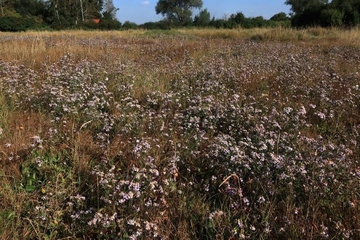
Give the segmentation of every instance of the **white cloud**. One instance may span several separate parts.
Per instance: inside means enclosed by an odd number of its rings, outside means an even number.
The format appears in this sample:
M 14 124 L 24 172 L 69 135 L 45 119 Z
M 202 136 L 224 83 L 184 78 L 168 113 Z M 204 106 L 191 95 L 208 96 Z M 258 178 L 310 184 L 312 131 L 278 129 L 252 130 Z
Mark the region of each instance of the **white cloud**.
M 143 5 L 147 5 L 151 2 L 147 1 L 142 1 L 141 4 Z

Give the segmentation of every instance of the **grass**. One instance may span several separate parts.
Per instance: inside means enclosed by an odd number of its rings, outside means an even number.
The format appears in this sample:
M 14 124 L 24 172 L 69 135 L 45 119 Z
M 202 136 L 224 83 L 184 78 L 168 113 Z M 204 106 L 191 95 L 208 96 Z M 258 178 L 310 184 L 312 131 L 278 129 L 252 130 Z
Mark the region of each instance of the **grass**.
M 156 31 L 87 32 L 83 31 L 6 33 L 0 34 L 0 176 L 0 239 L 304 239 L 356 239 L 360 237 L 359 166 L 360 88 L 358 30 L 314 29 L 303 30 L 283 29 L 237 29 L 233 30 L 191 29 Z
M 334 29 L 315 28 L 299 29 L 299 30 L 288 28 L 266 28 L 244 29 L 239 28 L 231 30 L 229 29 L 221 29 L 217 30 L 211 29 L 190 29 L 178 30 L 182 33 L 187 35 L 191 35 L 203 38 L 217 38 L 224 39 L 222 38 L 235 39 L 248 39 L 264 41 L 312 41 L 324 43 L 328 42 L 331 43 L 336 42 L 340 42 L 345 45 L 350 45 L 354 46 L 358 45 L 360 36 L 358 29 L 349 29 L 349 30 L 333 28 Z

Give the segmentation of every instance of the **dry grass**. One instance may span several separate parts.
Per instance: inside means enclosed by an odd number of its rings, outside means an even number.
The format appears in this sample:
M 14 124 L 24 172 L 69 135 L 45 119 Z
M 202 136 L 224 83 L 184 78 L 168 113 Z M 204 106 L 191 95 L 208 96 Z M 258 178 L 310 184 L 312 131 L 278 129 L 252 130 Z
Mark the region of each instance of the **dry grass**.
M 129 51 L 127 48 L 120 47 L 120 45 L 129 44 L 139 44 L 139 48 L 142 44 L 147 44 L 157 42 L 156 37 L 162 35 L 168 38 L 174 36 L 173 41 L 179 41 L 178 36 L 183 36 L 185 44 L 191 44 L 188 38 L 209 39 L 249 39 L 263 41 L 278 41 L 319 43 L 324 44 L 329 43 L 333 44 L 338 43 L 345 45 L 357 46 L 360 42 L 360 33 L 359 29 L 352 29 L 348 30 L 338 29 L 308 28 L 310 29 L 298 30 L 285 28 L 267 29 L 239 29 L 183 29 L 167 31 L 138 30 L 120 31 L 70 31 L 48 32 L 5 33 L 0 33 L 0 55 L 2 60 L 7 61 L 16 61 L 33 67 L 41 65 L 44 60 L 51 62 L 56 62 L 66 53 L 74 54 L 79 59 L 86 58 L 103 60 L 106 55 L 110 53 L 116 55 L 116 54 L 127 57 L 136 57 L 138 49 Z M 118 48 L 108 48 L 109 42 L 119 39 L 122 39 Z M 72 42 L 77 42 L 77 44 L 69 44 Z
M 109 31 L 105 32 L 99 31 L 78 31 L 37 32 L 11 33 L 0 33 L 0 50 L 1 58 L 5 61 L 17 61 L 29 65 L 36 66 L 41 65 L 43 61 L 55 62 L 59 60 L 64 54 L 69 53 L 73 54 L 81 59 L 87 57 L 93 59 L 103 58 L 104 54 L 108 54 L 107 41 L 111 41 L 113 39 L 124 38 L 131 42 L 131 39 L 135 38 L 145 32 L 140 30 L 134 31 Z M 90 39 L 97 39 L 93 45 L 87 42 Z M 113 53 L 115 54 L 120 54 L 120 48 L 119 51 Z M 71 42 L 77 42 L 77 44 L 71 44 Z
M 142 234 L 136 239 L 326 239 L 359 238 L 359 143 L 360 110 L 359 105 L 359 31 L 317 28 L 302 30 L 280 29 L 236 29 L 232 30 L 190 29 L 155 31 L 87 32 L 83 31 L 0 33 L 0 239 L 129 239 L 131 235 Z
M 245 29 L 240 28 L 231 30 L 227 29 L 221 29 L 217 30 L 211 29 L 189 29 L 179 30 L 182 34 L 197 36 L 203 38 L 224 38 L 235 39 L 233 38 L 258 40 L 267 41 L 289 41 L 293 42 L 300 41 L 311 41 L 325 43 L 325 42 L 338 43 L 349 45 L 353 45 L 357 46 L 360 42 L 360 31 L 358 28 L 348 29 L 350 30 L 333 28 L 334 29 L 315 28 L 299 29 L 299 30 L 287 28 L 265 28 Z

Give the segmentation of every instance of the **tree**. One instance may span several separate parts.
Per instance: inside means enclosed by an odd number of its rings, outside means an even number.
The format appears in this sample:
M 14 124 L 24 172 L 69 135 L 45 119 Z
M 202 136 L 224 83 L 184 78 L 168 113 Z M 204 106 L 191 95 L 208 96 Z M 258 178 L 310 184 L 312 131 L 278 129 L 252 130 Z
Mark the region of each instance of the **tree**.
M 102 15 L 101 14 L 104 4 L 104 0 L 88 0 L 84 2 L 84 11 L 85 19 L 100 19 Z M 81 0 L 83 1 L 85 0 Z
M 327 27 L 339 27 L 342 25 L 342 21 L 344 14 L 340 11 L 336 9 L 330 8 L 326 9 L 324 9 L 321 13 L 321 22 L 322 26 Z
M 104 18 L 108 19 L 108 20 L 110 19 L 115 20 L 116 18 L 116 14 L 119 9 L 115 7 L 112 0 L 105 0 L 104 5 L 104 10 L 103 14 Z
M 5 13 L 10 10 L 11 11 L 14 4 L 14 0 L 0 0 L 1 15 L 2 17 L 5 16 Z
M 290 19 L 288 18 L 286 13 L 282 12 L 281 12 L 279 13 L 278 13 L 274 15 L 270 18 L 270 20 L 275 21 L 286 21 Z
M 194 21 L 194 25 L 197 26 L 204 27 L 209 25 L 211 20 L 210 14 L 207 9 L 203 9 L 205 10 L 200 11 L 198 15 L 195 16 Z
M 177 25 L 185 25 L 191 23 L 192 19 L 191 17 L 192 15 L 192 10 L 195 9 L 200 9 L 203 5 L 203 1 L 201 0 L 159 0 L 155 8 L 156 12 L 156 14 L 161 14 L 166 17 L 168 21 Z
M 286 5 L 290 5 L 292 13 L 296 15 L 297 14 L 301 14 L 305 12 L 307 10 L 311 8 L 318 8 L 318 7 L 326 5 L 328 2 L 328 0 L 286 0 L 285 3 Z
M 47 14 L 46 15 L 46 22 L 56 29 L 60 29 L 69 28 L 76 25 L 83 20 L 82 19 L 80 2 L 77 0 L 49 0 L 45 2 Z
M 45 5 L 43 1 L 37 0 L 16 0 L 14 6 L 15 11 L 22 15 L 23 16 L 39 16 L 43 15 L 45 7 Z
M 119 30 L 121 28 L 121 24 L 118 20 L 114 19 L 108 19 L 104 18 L 100 20 L 99 27 L 102 30 Z
M 316 26 L 321 24 L 321 13 L 327 6 L 329 1 L 327 0 L 286 0 L 284 4 L 291 5 L 291 12 L 292 10 L 291 16 L 292 16 L 291 20 L 291 24 L 294 26 L 301 27 L 312 26 Z
M 62 29 L 76 27 L 81 27 L 87 22 L 93 19 L 97 19 L 101 18 L 104 5 L 104 0 L 48 0 L 44 1 L 45 5 L 45 21 L 51 26 L 56 29 Z
M 122 26 L 122 28 L 127 30 L 130 29 L 138 29 L 139 27 L 135 22 L 127 21 L 126 20 Z
M 343 24 L 347 26 L 355 26 L 360 24 L 360 0 L 334 0 L 329 4 L 332 9 L 335 9 L 342 13 L 343 17 Z
M 235 23 L 239 25 L 240 24 L 246 19 L 245 15 L 241 12 L 237 12 L 236 14 L 232 14 L 230 15 L 230 19 L 233 19 Z

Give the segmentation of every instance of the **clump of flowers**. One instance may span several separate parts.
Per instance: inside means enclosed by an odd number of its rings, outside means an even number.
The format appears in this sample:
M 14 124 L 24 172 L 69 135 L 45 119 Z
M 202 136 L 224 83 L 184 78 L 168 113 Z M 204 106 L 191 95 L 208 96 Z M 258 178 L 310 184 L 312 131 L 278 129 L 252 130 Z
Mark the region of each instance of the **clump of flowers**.
M 356 193 L 359 189 L 359 113 L 360 91 L 358 50 L 346 48 L 303 46 L 287 43 L 264 43 L 248 41 L 223 41 L 216 46 L 207 40 L 181 46 L 175 41 L 148 40 L 150 44 L 139 44 L 116 38 L 106 43 L 108 47 L 137 52 L 142 57 L 124 59 L 109 55 L 115 61 L 105 62 L 84 59 L 78 60 L 70 53 L 55 63 L 44 62 L 43 67 L 37 71 L 14 63 L 0 63 L 1 79 L 0 85 L 5 101 L 24 113 L 37 111 L 50 119 L 46 134 L 32 135 L 29 151 L 22 163 L 22 185 L 27 193 L 38 193 L 36 201 L 29 202 L 26 217 L 35 226 L 45 226 L 38 229 L 37 235 L 59 237 L 128 239 L 217 238 L 261 239 L 316 238 L 357 238 L 358 234 L 359 201 Z M 4 148 L 12 148 L 11 141 L 6 141 L 6 128 L 0 128 L 0 137 Z M 213 46 L 204 56 L 199 56 L 189 51 L 202 52 L 209 45 Z M 93 45 L 104 43 L 98 38 Z M 338 66 L 350 66 L 345 70 Z

